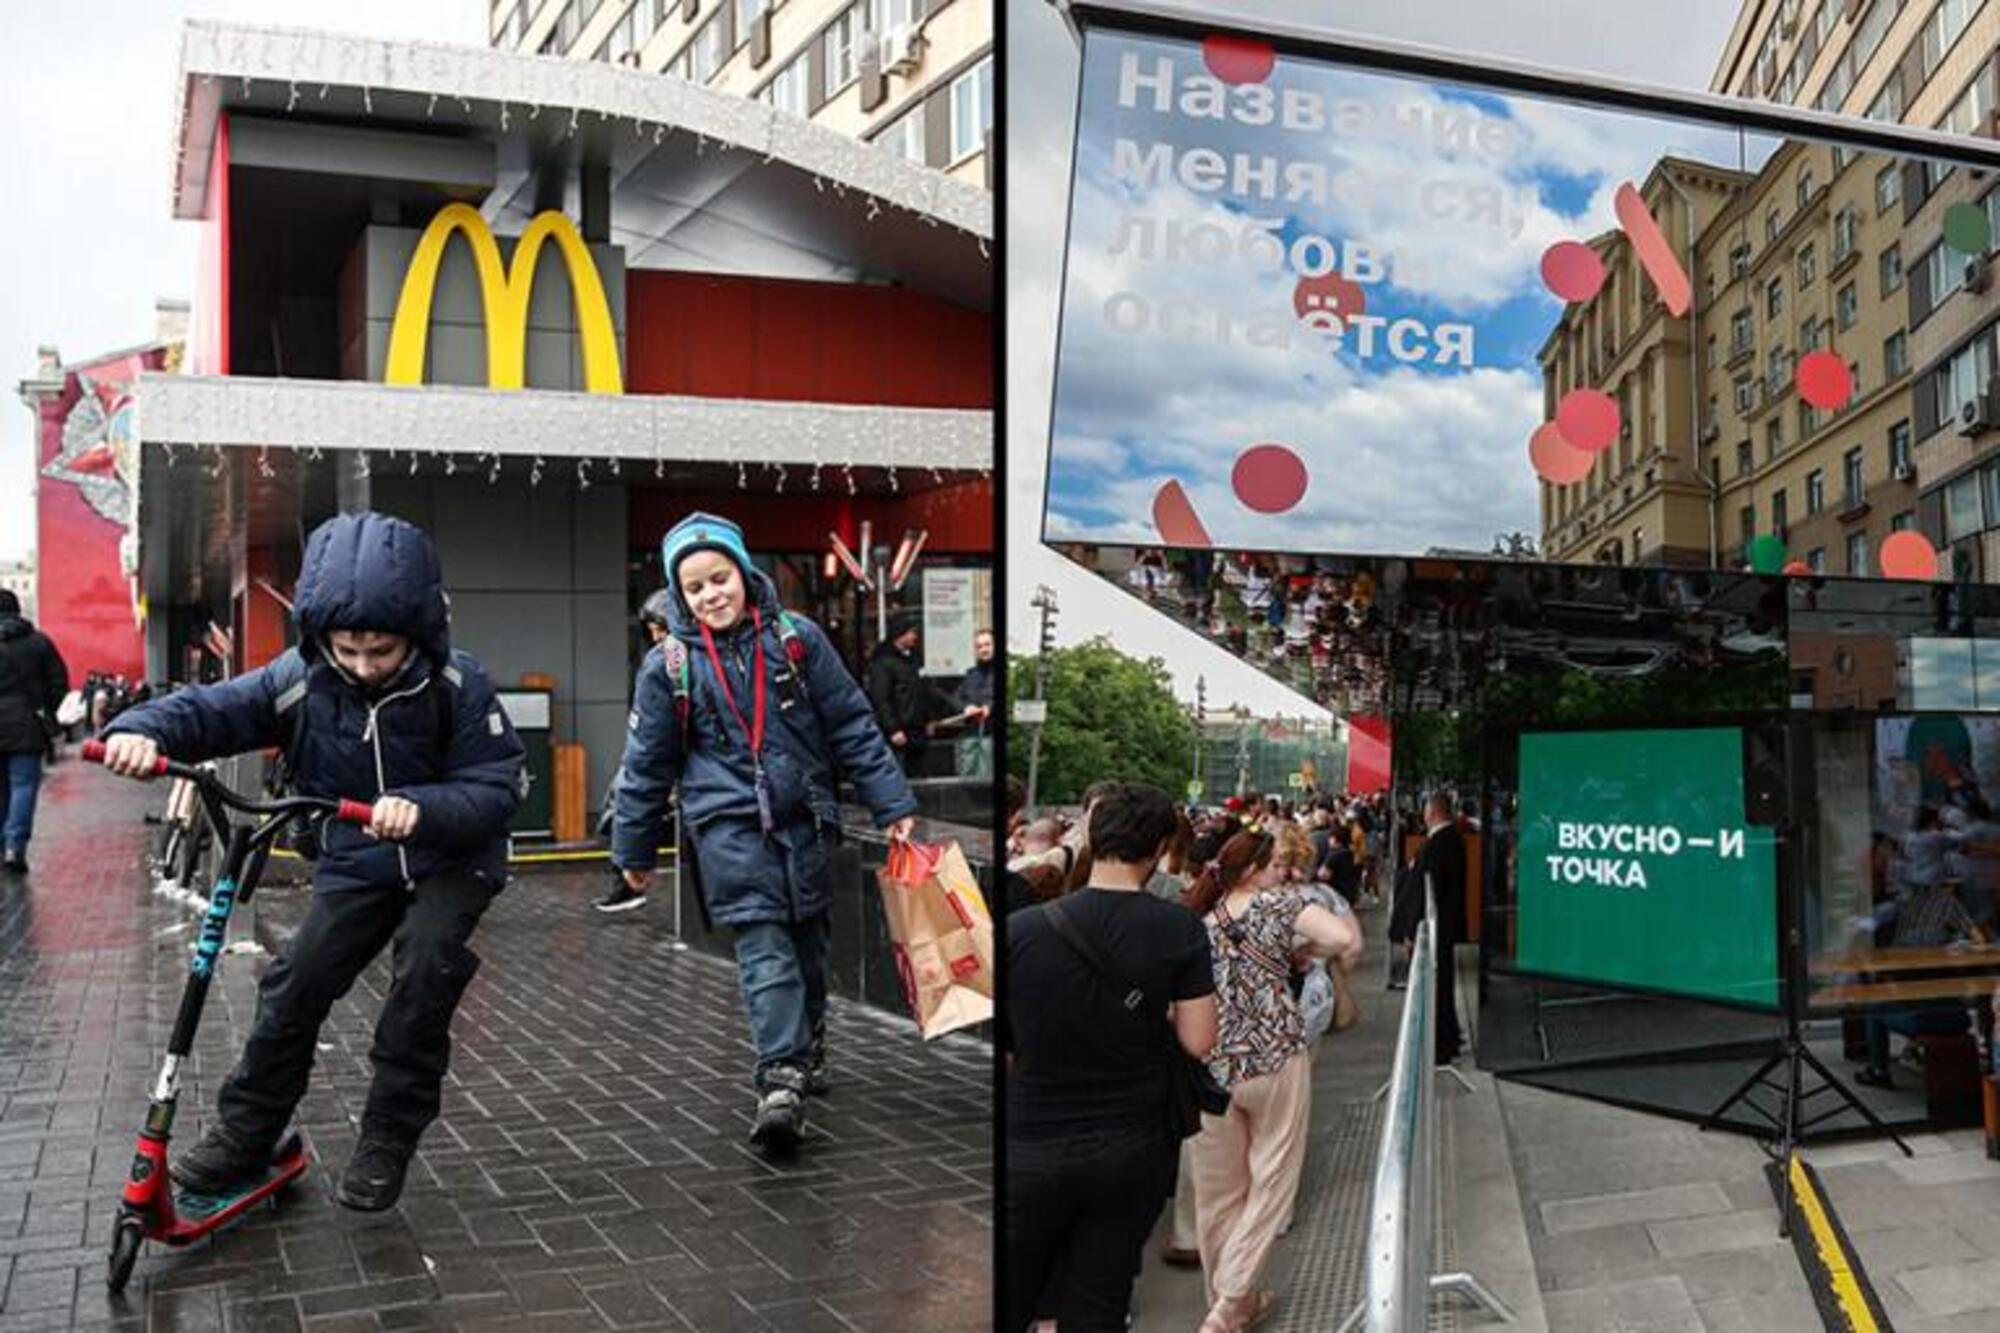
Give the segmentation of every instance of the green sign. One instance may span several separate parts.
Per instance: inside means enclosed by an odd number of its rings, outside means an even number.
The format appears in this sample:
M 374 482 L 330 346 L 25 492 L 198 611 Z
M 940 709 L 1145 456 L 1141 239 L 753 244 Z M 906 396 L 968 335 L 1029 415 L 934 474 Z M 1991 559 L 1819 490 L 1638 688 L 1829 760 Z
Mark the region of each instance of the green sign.
M 1774 1007 L 1778 1000 L 1776 839 L 1773 829 L 1749 825 L 1745 820 L 1742 733 L 1736 729 L 1527 734 L 1521 738 L 1517 964 L 1522 971 Z
M 1198 780 L 1191 780 L 1187 785 L 1187 795 L 1190 800 L 1198 800 L 1202 797 L 1204 790 L 1204 784 Z

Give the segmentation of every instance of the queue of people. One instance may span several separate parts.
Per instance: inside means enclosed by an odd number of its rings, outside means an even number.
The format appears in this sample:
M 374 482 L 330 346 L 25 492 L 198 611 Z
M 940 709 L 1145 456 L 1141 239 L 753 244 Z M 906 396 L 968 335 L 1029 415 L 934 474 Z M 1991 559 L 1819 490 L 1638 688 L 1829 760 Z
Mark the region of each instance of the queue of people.
M 1125 1329 L 1145 1248 L 1173 1199 L 1162 1261 L 1202 1269 L 1208 1305 L 1199 1333 L 1242 1333 L 1271 1315 L 1277 1295 L 1260 1284 L 1274 1244 L 1289 1223 L 1298 1191 L 1311 1106 L 1311 1051 L 1332 1025 L 1309 1001 L 1311 977 L 1343 976 L 1358 963 L 1364 942 L 1353 904 L 1361 896 L 1367 843 L 1357 815 L 1381 812 L 1373 798 L 1245 802 L 1189 811 L 1154 786 L 1106 781 L 1084 791 L 1081 819 L 1020 818 L 1021 789 L 1010 781 L 1005 989 L 999 1031 L 1006 1071 L 1008 1154 L 1004 1227 L 1009 1266 L 1000 1326 L 1010 1333 L 1051 1323 L 1062 1331 Z M 1190 1119 L 1175 1084 L 1196 1077 L 1183 1061 L 1200 1064 L 1210 1102 Z

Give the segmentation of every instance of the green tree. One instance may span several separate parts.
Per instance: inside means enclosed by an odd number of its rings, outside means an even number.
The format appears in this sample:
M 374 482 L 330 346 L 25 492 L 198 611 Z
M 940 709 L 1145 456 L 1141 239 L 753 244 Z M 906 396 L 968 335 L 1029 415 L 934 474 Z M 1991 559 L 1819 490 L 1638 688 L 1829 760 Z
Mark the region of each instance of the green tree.
M 1049 653 L 1047 721 L 1043 729 L 1038 799 L 1039 804 L 1076 804 L 1089 784 L 1104 779 L 1150 782 L 1172 793 L 1181 793 L 1190 776 L 1195 738 L 1193 725 L 1171 690 L 1171 677 L 1161 658 L 1135 659 L 1114 649 L 1106 637 Z M 1032 728 L 1010 723 L 1007 742 L 1008 770 L 1026 780 Z M 1009 666 L 1009 700 L 1033 698 L 1036 657 L 1014 657 Z

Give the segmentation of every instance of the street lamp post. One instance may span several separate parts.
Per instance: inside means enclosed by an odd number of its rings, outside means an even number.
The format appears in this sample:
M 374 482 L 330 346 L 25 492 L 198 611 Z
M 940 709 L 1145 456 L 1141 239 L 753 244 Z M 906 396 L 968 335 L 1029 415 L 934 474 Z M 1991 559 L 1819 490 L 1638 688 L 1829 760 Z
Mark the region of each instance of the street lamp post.
M 1034 700 L 1040 703 L 1046 699 L 1049 656 L 1054 646 L 1054 625 L 1058 610 L 1055 591 L 1046 585 L 1039 585 L 1032 604 L 1040 613 L 1039 645 L 1034 678 Z M 1028 811 L 1032 814 L 1038 813 L 1038 791 L 1039 763 L 1045 712 L 1038 707 L 1036 720 L 1031 723 L 1030 757 L 1026 799 Z

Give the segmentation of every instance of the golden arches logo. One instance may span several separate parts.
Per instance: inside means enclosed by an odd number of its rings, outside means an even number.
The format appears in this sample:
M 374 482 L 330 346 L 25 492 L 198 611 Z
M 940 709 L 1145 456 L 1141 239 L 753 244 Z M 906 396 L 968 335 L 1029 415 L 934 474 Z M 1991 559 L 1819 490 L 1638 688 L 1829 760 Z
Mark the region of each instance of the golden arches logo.
M 451 235 L 462 232 L 474 255 L 487 329 L 488 386 L 499 390 L 525 387 L 527 324 L 536 262 L 544 242 L 553 240 L 565 260 L 577 316 L 587 392 L 622 394 L 622 376 L 610 308 L 595 263 L 572 222 L 560 212 L 550 211 L 536 215 L 517 241 L 511 264 L 503 263 L 497 241 L 483 217 L 469 205 L 455 203 L 443 207 L 422 233 L 405 275 L 390 332 L 385 382 L 411 385 L 423 383 L 429 323 L 441 263 Z

